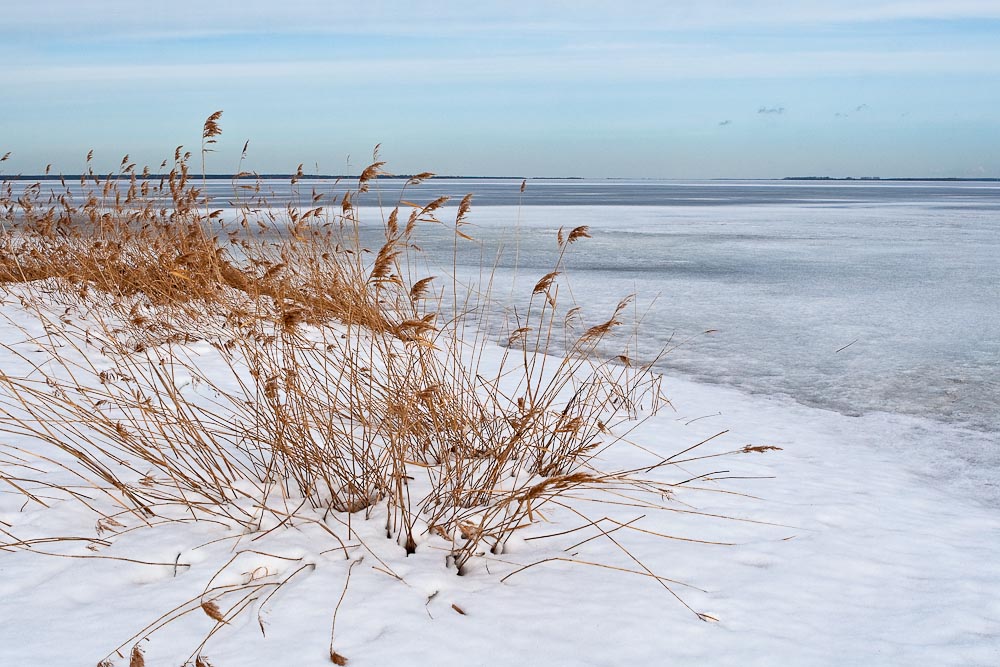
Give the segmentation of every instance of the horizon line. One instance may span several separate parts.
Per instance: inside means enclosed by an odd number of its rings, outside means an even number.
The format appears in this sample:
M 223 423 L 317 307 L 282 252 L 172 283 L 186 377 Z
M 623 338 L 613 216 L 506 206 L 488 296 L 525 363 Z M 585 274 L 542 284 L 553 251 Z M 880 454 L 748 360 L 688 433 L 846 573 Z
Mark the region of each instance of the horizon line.
M 471 180 L 580 180 L 603 181 L 626 180 L 663 181 L 802 181 L 902 182 L 913 181 L 938 182 L 1000 182 L 1000 176 L 957 177 L 847 176 L 831 176 L 823 175 L 768 177 L 647 177 L 607 176 L 601 177 L 579 176 L 443 175 L 435 175 L 422 177 L 421 181 L 466 179 Z M 360 178 L 360 174 L 299 174 L 274 172 L 254 174 L 199 174 L 189 175 L 189 181 L 201 178 L 209 180 L 238 180 L 243 181 L 284 179 L 309 180 L 343 180 Z M 0 182 L 31 180 L 35 181 L 88 180 L 98 179 L 103 181 L 109 178 L 130 179 L 133 174 L 117 173 L 100 174 L 94 172 L 85 174 L 22 174 L 0 175 Z M 381 175 L 371 180 L 408 180 L 422 175 L 418 174 L 400 174 L 396 175 Z M 138 180 L 166 179 L 170 177 L 170 172 L 163 173 L 135 174 Z

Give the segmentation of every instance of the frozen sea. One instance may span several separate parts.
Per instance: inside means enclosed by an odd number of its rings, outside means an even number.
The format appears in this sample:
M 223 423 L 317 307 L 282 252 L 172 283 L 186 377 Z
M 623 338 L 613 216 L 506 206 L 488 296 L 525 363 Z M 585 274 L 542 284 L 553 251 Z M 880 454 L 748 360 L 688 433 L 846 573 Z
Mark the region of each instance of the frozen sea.
M 478 241 L 460 246 L 458 273 L 470 282 L 496 265 L 494 294 L 502 306 L 523 306 L 534 282 L 554 266 L 557 229 L 587 225 L 593 238 L 572 246 L 562 288 L 563 304 L 568 290 L 596 321 L 626 295 L 635 294 L 643 321 L 637 358 L 652 358 L 666 344 L 671 348 L 659 365 L 669 375 L 784 399 L 857 417 L 891 422 L 898 437 L 885 446 L 900 448 L 903 459 L 934 483 L 1000 506 L 1000 182 L 782 181 L 704 181 L 529 179 L 522 193 L 520 179 L 441 179 L 402 190 L 403 180 L 383 179 L 358 199 L 370 246 L 376 247 L 384 216 L 400 199 L 423 203 L 447 194 L 453 206 L 466 192 L 474 195 L 469 231 Z M 357 184 L 356 180 L 301 180 L 296 187 L 278 179 L 263 181 L 269 204 L 311 206 L 313 192 L 325 193 L 325 203 Z M 425 225 L 417 235 L 434 275 L 453 270 L 452 237 L 444 226 Z M 235 191 L 229 180 L 208 181 L 208 192 L 218 207 L 231 207 Z M 438 214 L 444 223 L 453 220 L 454 207 Z M 494 319 L 495 336 L 503 337 Z
M 890 423 L 898 437 L 887 443 L 933 484 L 1000 505 L 1000 182 L 911 182 L 530 180 L 522 196 L 517 180 L 431 180 L 403 198 L 424 201 L 441 194 L 474 193 L 470 233 L 483 243 L 481 249 L 465 248 L 458 258 L 470 275 L 490 265 L 500 247 L 495 293 L 502 296 L 515 275 L 519 283 L 508 301 L 522 304 L 534 281 L 553 267 L 558 227 L 589 226 L 593 237 L 571 247 L 565 279 L 574 296 L 595 318 L 609 311 L 622 296 L 635 293 L 643 321 L 637 358 L 650 358 L 668 343 L 672 348 L 659 365 L 670 375 L 778 397 L 864 419 Z M 423 248 L 447 268 L 451 261 L 451 239 L 425 231 Z M 389 206 L 400 197 L 391 182 L 378 193 Z

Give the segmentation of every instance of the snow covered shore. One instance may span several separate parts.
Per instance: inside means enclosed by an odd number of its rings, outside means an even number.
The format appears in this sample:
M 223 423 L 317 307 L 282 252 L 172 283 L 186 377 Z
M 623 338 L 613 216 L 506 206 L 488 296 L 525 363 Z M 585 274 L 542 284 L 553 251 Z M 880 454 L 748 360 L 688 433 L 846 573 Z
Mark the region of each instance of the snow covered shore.
M 663 509 L 580 499 L 546 512 L 547 521 L 522 532 L 523 539 L 580 526 L 574 507 L 600 518 L 610 537 L 588 529 L 543 541 L 513 540 L 503 554 L 479 557 L 467 575 L 459 578 L 430 541 L 407 558 L 404 548 L 384 537 L 384 516 L 353 525 L 368 549 L 339 549 L 309 523 L 255 535 L 210 522 L 169 523 L 150 529 L 120 532 L 109 547 L 89 551 L 85 541 L 0 551 L 0 665 L 94 665 L 114 647 L 212 584 L 286 581 L 266 603 L 258 602 L 211 637 L 202 652 L 214 666 L 261 664 L 330 665 L 328 648 L 335 609 L 334 647 L 354 665 L 609 665 L 706 664 L 729 665 L 1000 665 L 1000 523 L 995 510 L 927 481 L 906 452 L 907 418 L 884 415 L 850 417 L 777 399 L 668 378 L 664 388 L 675 406 L 643 422 L 628 438 L 664 457 L 715 435 L 712 452 L 767 445 L 782 449 L 693 463 L 691 476 L 718 471 L 703 487 L 716 487 L 726 493 L 687 491 Z M 0 496 L 0 527 L 24 539 L 49 535 L 100 537 L 79 505 L 63 502 L 44 509 L 6 488 Z M 197 608 L 141 643 L 146 665 L 181 665 L 216 624 Z M 24 370 L 33 344 L 7 323 L 0 332 L 2 369 L 10 375 Z M 619 447 L 604 453 L 601 463 L 611 470 L 648 465 L 650 458 L 638 449 Z M 719 620 L 702 622 L 653 579 L 602 567 L 637 568 L 629 553 L 662 578 L 688 605 Z M 24 318 L 11 298 L 2 306 L 10 319 Z M 484 364 L 496 363 L 501 349 L 489 347 Z M 649 532 L 611 529 L 639 518 L 632 526 Z M 129 664 L 127 648 L 112 664 Z

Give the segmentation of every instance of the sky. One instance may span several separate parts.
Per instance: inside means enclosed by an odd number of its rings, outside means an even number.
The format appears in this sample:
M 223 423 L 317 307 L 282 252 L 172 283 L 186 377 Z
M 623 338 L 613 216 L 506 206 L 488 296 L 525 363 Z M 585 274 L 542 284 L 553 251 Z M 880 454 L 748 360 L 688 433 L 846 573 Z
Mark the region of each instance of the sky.
M 204 117 L 221 108 L 223 134 L 208 161 L 208 172 L 292 173 L 301 162 L 306 173 L 359 173 L 377 145 L 393 173 L 478 175 L 688 178 L 768 178 L 795 175 L 867 176 L 1000 177 L 1000 0 L 658 0 L 499 2 L 340 2 L 336 0 L 134 2 L 123 0 L 5 2 L 0 50 L 0 154 L 12 152 L 1 173 L 80 172 L 90 149 L 98 172 L 116 169 L 124 155 L 155 170 L 181 144 L 197 154 Z M 248 159 L 240 165 L 240 152 L 249 139 Z

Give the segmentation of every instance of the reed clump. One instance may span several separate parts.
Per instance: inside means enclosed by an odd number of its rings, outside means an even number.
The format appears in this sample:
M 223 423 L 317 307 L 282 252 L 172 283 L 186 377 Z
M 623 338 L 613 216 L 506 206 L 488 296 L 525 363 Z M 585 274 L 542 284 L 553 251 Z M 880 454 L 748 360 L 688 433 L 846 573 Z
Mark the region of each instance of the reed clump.
M 499 348 L 466 323 L 488 308 L 482 293 L 421 273 L 417 240 L 424 226 L 448 226 L 457 244 L 473 241 L 467 223 L 472 198 L 462 199 L 451 219 L 445 197 L 420 205 L 401 200 L 387 212 L 379 246 L 368 251 L 362 243 L 360 202 L 385 171 L 379 157 L 339 194 L 312 192 L 282 209 L 268 204 L 260 181 L 245 171 L 234 177 L 232 205 L 215 209 L 189 171 L 190 154 L 178 148 L 164 177 L 138 170 L 126 157 L 116 173 L 100 176 L 90 170 L 78 182 L 48 191 L 39 183 L 21 187 L 6 181 L 0 194 L 0 291 L 20 303 L 15 326 L 45 359 L 3 342 L 5 358 L 23 362 L 27 373 L 0 367 L 0 429 L 13 444 L 0 445 L 0 482 L 42 505 L 55 495 L 81 503 L 110 534 L 124 519 L 150 527 L 164 521 L 217 521 L 256 534 L 301 521 L 316 523 L 316 513 L 336 517 L 336 530 L 321 522 L 334 545 L 358 539 L 351 525 L 377 516 L 407 554 L 432 538 L 441 546 L 446 565 L 461 575 L 475 558 L 502 553 L 511 537 L 576 492 L 630 489 L 663 500 L 692 480 L 683 470 L 674 481 L 653 481 L 641 470 L 604 470 L 594 461 L 641 416 L 653 414 L 667 403 L 652 364 L 597 353 L 623 321 L 628 299 L 602 320 L 574 334 L 578 309 L 560 310 L 559 284 L 569 246 L 590 237 L 586 227 L 558 232 L 552 270 L 532 288 L 528 309 L 513 316 Z M 87 494 L 4 463 L 34 456 L 87 486 Z M 218 114 L 204 125 L 202 158 L 219 134 Z M 559 358 L 545 354 L 557 332 L 569 340 Z M 231 619 L 210 600 L 196 600 L 217 621 Z M 646 469 L 667 469 L 675 463 L 665 456 Z M 415 187 L 431 174 L 419 174 L 406 185 Z

